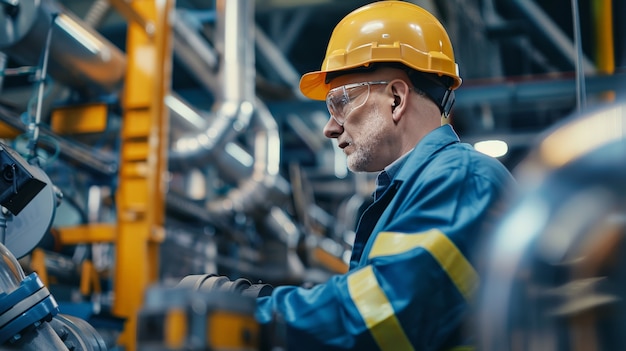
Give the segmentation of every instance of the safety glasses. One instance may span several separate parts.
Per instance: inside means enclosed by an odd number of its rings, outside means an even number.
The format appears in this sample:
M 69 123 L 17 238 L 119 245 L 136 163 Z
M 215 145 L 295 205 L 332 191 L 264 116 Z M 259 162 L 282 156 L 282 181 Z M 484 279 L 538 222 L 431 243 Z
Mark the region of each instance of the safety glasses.
M 370 93 L 371 85 L 384 85 L 390 83 L 387 81 L 375 81 L 371 82 L 365 82 L 349 84 L 337 87 L 329 91 L 326 98 L 326 102 L 328 110 L 332 118 L 341 126 L 343 126 L 348 115 L 354 110 L 365 104 L 368 99 Z

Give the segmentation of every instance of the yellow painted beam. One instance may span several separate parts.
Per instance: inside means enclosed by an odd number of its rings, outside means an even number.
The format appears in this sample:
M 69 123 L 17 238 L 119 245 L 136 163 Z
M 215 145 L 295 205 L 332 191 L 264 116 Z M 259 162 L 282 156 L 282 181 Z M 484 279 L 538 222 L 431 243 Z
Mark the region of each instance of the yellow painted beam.
M 166 185 L 169 114 L 164 99 L 171 91 L 171 70 L 172 58 L 170 17 L 174 7 L 174 1 L 133 0 L 128 2 L 134 15 L 129 17 L 143 19 L 139 22 L 131 21 L 128 26 L 126 50 L 127 56 L 127 68 L 123 101 L 123 121 L 121 133 L 119 184 L 116 195 L 117 213 L 116 257 L 114 281 L 114 303 L 112 307 L 113 314 L 126 319 L 125 328 L 118 341 L 125 350 L 132 351 L 136 349 L 136 334 L 137 314 L 142 305 L 146 288 L 158 279 L 159 265 L 159 245 L 162 240 L 165 208 L 164 202 Z M 154 23 L 154 31 L 152 35 L 145 30 L 145 23 Z
M 84 260 L 81 265 L 80 289 L 81 295 L 88 295 L 92 293 L 101 293 L 100 277 L 92 261 L 90 260 Z
M 51 119 L 51 128 L 55 133 L 60 134 L 99 133 L 105 131 L 107 123 L 108 108 L 106 104 L 99 103 L 97 104 L 91 104 L 71 106 L 57 108 L 52 112 Z
M 9 139 L 13 139 L 22 133 L 21 131 L 5 123 L 1 122 L 0 123 L 0 138 Z
M 116 235 L 116 224 L 90 224 L 88 225 L 84 225 L 69 227 L 62 227 L 56 228 L 60 241 L 62 245 L 74 245 L 84 243 L 93 243 L 114 242 Z
M 613 74 L 615 70 L 614 36 L 613 27 L 612 0 L 595 0 L 593 3 L 593 10 L 596 27 L 595 26 L 596 58 L 596 64 L 599 71 L 606 74 Z
M 154 23 L 150 19 L 146 19 L 141 13 L 135 10 L 132 5 L 130 5 L 128 1 L 124 0 L 109 0 L 109 2 L 115 9 L 118 13 L 124 17 L 127 21 L 139 26 L 144 29 L 144 31 L 148 36 L 152 37 L 154 34 Z

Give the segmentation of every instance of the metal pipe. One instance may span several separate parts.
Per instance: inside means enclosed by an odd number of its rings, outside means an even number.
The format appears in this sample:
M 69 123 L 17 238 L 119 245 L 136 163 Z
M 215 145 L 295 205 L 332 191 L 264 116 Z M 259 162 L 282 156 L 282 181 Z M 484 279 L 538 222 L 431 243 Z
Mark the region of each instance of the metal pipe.
M 188 165 L 189 163 L 198 164 L 214 157 L 214 153 L 235 137 L 248 126 L 254 111 L 255 86 L 254 81 L 254 45 L 253 41 L 254 3 L 246 0 L 228 1 L 221 0 L 216 3 L 217 12 L 216 49 L 223 45 L 223 61 L 218 75 L 222 89 L 213 92 L 216 100 L 216 112 L 212 115 L 207 128 L 195 134 L 183 136 L 173 141 L 169 156 L 169 165 L 175 169 Z
M 7 64 L 7 55 L 1 52 L 0 53 L 0 93 L 2 93 L 3 88 L 5 71 Z
M 286 53 L 290 52 L 293 45 L 299 41 L 303 29 L 312 15 L 312 12 L 305 8 L 301 8 L 291 13 L 289 12 L 280 12 L 273 16 L 273 17 L 277 18 L 271 21 L 271 26 L 270 30 L 271 36 L 274 40 L 275 45 L 282 53 Z M 284 21 L 287 17 L 289 22 Z
M 0 10 L 0 51 L 2 51 L 21 65 L 36 66 L 48 31 L 52 29 L 49 69 L 50 76 L 67 86 L 73 88 L 85 95 L 92 95 L 118 91 L 123 81 L 126 61 L 122 51 L 71 13 L 52 0 L 21 0 L 19 4 L 19 10 L 16 15 L 12 16 Z M 50 20 L 56 15 L 54 22 Z
M 257 99 L 255 121 L 259 124 L 255 136 L 254 159 L 253 172 L 251 176 L 240 182 L 240 186 L 232 190 L 224 197 L 207 203 L 207 209 L 216 216 L 231 215 L 234 211 L 249 214 L 259 211 L 264 212 L 272 205 L 285 200 L 290 191 L 289 183 L 279 174 L 280 160 L 280 139 L 276 122 L 269 111 L 261 101 Z
M 248 125 L 254 109 L 253 105 L 249 102 L 236 103 L 234 102 L 223 102 L 215 114 L 211 116 L 211 120 L 208 127 L 200 132 L 189 135 L 182 136 L 173 141 L 169 154 L 169 164 L 172 169 L 178 169 L 187 167 L 191 164 L 197 165 L 201 163 L 206 162 L 215 157 L 215 152 L 221 152 L 222 147 L 237 136 L 242 129 Z
M 213 217 L 231 216 L 235 211 L 247 214 L 268 211 L 267 205 L 283 201 L 290 190 L 288 182 L 279 175 L 280 159 L 280 140 L 277 123 L 265 105 L 255 97 L 254 72 L 254 33 L 253 2 L 244 1 L 218 1 L 217 6 L 217 34 L 216 47 L 223 45 L 223 61 L 219 75 L 224 89 L 214 93 L 219 100 L 217 111 L 207 123 L 208 127 L 198 134 L 183 136 L 176 139 L 170 152 L 169 165 L 175 169 L 191 164 L 196 165 L 209 159 L 215 163 L 222 173 L 228 174 L 231 179 L 240 185 L 221 198 L 209 201 L 205 206 Z M 231 143 L 232 139 L 250 126 L 251 118 L 256 122 L 254 132 L 255 141 L 253 157 L 235 143 Z M 172 115 L 182 117 L 183 113 L 176 113 Z M 197 110 L 191 115 L 201 115 Z M 247 164 L 250 159 L 253 163 Z
M 43 149 L 55 152 L 59 151 L 59 158 L 68 162 L 79 166 L 83 169 L 96 175 L 109 176 L 113 176 L 117 174 L 118 168 L 118 162 L 116 157 L 112 154 L 108 154 L 69 140 L 60 137 L 46 128 L 40 127 L 41 136 L 45 137 L 49 141 L 38 146 Z M 0 106 L 0 121 L 19 131 L 23 132 L 26 130 L 25 125 L 20 121 L 19 115 Z
M 528 56 L 528 58 L 541 67 L 543 67 L 546 72 L 558 72 L 559 70 L 553 65 L 549 61 L 544 54 L 537 50 L 526 40 L 511 40 L 509 43 L 515 45 Z M 483 3 L 482 12 L 488 27 L 497 28 L 506 24 L 505 20 L 496 12 L 494 0 L 488 0 Z M 492 77 L 499 77 L 504 76 L 501 62 L 501 55 L 497 54 L 498 55 L 491 55 L 490 71 L 493 71 Z
M 265 231 L 274 236 L 284 247 L 284 251 L 279 251 L 279 255 L 274 254 L 271 260 L 275 262 L 278 261 L 284 269 L 281 281 L 301 281 L 305 273 L 305 267 L 297 252 L 297 246 L 303 234 L 301 232 L 298 227 L 284 210 L 278 206 L 273 206 L 264 218 L 263 224 Z
M 62 340 L 52 327 L 51 324 L 47 322 L 43 322 L 29 332 L 23 334 L 19 340 L 14 345 L 14 349 L 17 349 L 25 351 L 34 351 L 48 349 L 63 351 L 69 350 Z
M 287 59 L 284 55 L 258 26 L 255 29 L 255 38 L 257 43 L 257 47 L 260 53 L 266 57 L 267 61 L 273 64 L 273 67 L 282 80 L 289 85 L 292 91 L 297 98 L 301 100 L 305 99 L 304 95 L 301 93 L 299 88 L 300 74 Z
M 576 93 L 575 83 L 573 77 L 565 77 L 561 79 L 552 77 L 544 79 L 540 78 L 532 80 L 519 81 L 497 82 L 494 84 L 464 85 L 461 91 L 457 94 L 457 98 L 455 102 L 455 107 L 468 107 L 475 106 L 477 102 L 493 104 L 505 104 L 510 105 L 513 103 L 522 106 L 530 102 L 540 100 L 544 102 L 552 100 L 574 98 Z M 586 81 L 586 85 L 587 93 L 591 94 L 611 90 L 626 92 L 626 72 L 617 72 L 612 75 L 603 75 L 589 76 Z
M 217 0 L 218 13 L 223 10 L 223 15 L 217 17 L 217 37 L 224 39 L 222 70 L 220 71 L 221 81 L 223 85 L 224 101 L 253 101 L 255 94 L 255 84 L 254 25 L 254 3 L 246 0 L 229 1 L 223 0 Z M 219 24 L 223 19 L 223 25 Z
M 208 117 L 205 113 L 195 108 L 179 95 L 172 91 L 168 96 L 165 97 L 165 105 L 169 108 L 170 116 L 170 125 L 172 128 L 172 132 L 177 133 L 187 133 L 200 130 L 206 130 Z
M 513 0 L 512 4 L 516 5 L 517 9 L 521 12 L 538 27 L 541 32 L 549 39 L 557 50 L 560 51 L 564 58 L 571 60 L 572 65 L 575 65 L 576 51 L 569 38 L 565 35 L 533 0 Z M 581 64 L 584 71 L 588 73 L 593 73 L 595 68 L 591 61 L 588 58 L 582 57 Z
M 174 46 L 174 56 L 184 63 L 184 68 L 189 71 L 194 79 L 205 89 L 209 92 L 220 92 L 220 83 L 216 76 L 219 63 L 219 59 L 218 54 L 215 49 L 208 44 L 206 40 L 199 35 L 198 31 L 192 24 L 191 16 L 184 11 L 178 9 L 175 13 L 175 18 L 173 22 Z
M 68 256 L 52 251 L 45 251 L 45 265 L 48 276 L 53 276 L 61 284 L 78 284 L 80 280 L 80 268 L 79 263 Z M 20 263 L 29 271 L 33 269 L 27 267 L 32 267 L 32 257 L 30 254 L 20 258 Z
M 178 135 L 200 130 L 206 130 L 209 117 L 206 113 L 195 108 L 189 104 L 177 94 L 173 93 L 166 97 L 166 103 L 170 110 L 170 124 L 173 138 L 177 138 Z M 211 154 L 211 160 L 218 170 L 220 175 L 229 181 L 241 179 L 243 177 L 247 177 L 252 173 L 253 157 L 244 149 L 234 142 L 229 142 L 224 145 L 222 152 L 215 152 Z M 183 165 L 197 166 L 197 163 L 190 162 L 180 159 L 174 166 L 170 165 L 170 169 L 177 170 L 183 167 Z
M 580 112 L 586 107 L 586 98 L 585 75 L 583 64 L 582 40 L 581 36 L 580 21 L 578 7 L 578 0 L 571 0 L 572 8 L 574 39 L 574 43 L 576 50 L 576 60 L 575 64 L 576 70 L 576 93 L 577 111 Z
M 28 147 L 29 151 L 29 161 L 36 160 L 37 152 L 37 144 L 39 137 L 39 125 L 41 121 L 42 107 L 44 96 L 44 92 L 48 71 L 49 56 L 51 39 L 52 37 L 53 24 L 57 16 L 55 13 L 51 17 L 51 24 L 46 36 L 45 44 L 43 50 L 43 55 L 41 61 L 41 68 L 39 72 L 37 92 L 37 96 L 35 116 L 28 116 L 31 117 L 28 127 L 30 139 Z
M 85 16 L 84 20 L 86 24 L 93 28 L 97 28 L 103 22 L 111 7 L 109 0 L 95 0 L 87 12 Z

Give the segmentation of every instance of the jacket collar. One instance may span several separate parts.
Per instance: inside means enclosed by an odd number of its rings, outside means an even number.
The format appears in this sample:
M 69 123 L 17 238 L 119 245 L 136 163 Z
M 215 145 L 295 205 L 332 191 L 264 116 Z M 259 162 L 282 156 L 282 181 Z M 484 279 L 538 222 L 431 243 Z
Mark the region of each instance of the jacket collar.
M 401 181 L 405 180 L 408 176 L 414 172 L 416 166 L 419 168 L 431 156 L 448 145 L 461 142 L 457 134 L 449 124 L 445 124 L 427 134 L 416 146 L 404 160 L 403 164 L 411 164 L 411 167 L 407 169 L 406 167 L 401 166 L 394 176 L 392 176 L 392 182 L 397 180 Z

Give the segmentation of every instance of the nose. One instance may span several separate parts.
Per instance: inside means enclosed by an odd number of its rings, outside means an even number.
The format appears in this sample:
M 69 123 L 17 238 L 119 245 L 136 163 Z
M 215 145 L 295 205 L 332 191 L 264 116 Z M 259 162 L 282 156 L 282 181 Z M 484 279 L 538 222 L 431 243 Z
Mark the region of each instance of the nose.
M 325 137 L 330 138 L 336 138 L 343 133 L 343 127 L 336 122 L 334 118 L 330 117 L 325 125 L 323 129 L 323 133 Z

